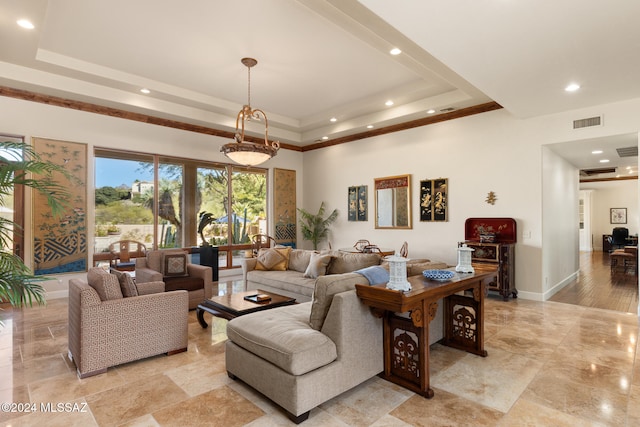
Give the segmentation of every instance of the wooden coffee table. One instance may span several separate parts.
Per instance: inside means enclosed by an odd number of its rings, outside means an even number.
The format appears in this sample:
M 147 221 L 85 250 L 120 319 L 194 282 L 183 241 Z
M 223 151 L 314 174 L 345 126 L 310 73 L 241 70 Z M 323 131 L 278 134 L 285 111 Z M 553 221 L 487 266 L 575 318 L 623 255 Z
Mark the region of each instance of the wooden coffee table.
M 196 307 L 196 311 L 197 317 L 200 324 L 204 329 L 208 327 L 203 316 L 205 311 L 215 316 L 230 320 L 236 317 L 255 312 L 278 307 L 295 304 L 296 302 L 295 298 L 279 295 L 274 293 L 261 290 L 256 290 L 213 297 L 204 301 Z M 251 296 L 258 294 L 263 294 L 267 295 L 272 299 L 262 302 L 254 302 L 245 300 L 245 296 Z

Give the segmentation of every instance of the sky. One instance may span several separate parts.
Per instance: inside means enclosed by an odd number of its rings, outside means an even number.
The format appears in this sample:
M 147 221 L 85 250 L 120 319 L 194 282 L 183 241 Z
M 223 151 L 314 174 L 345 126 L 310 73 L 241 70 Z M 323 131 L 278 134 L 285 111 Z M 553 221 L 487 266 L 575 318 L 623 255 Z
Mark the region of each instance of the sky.
M 96 188 L 100 188 L 106 186 L 117 187 L 123 184 L 130 188 L 132 183 L 137 179 L 141 181 L 153 181 L 153 170 L 141 170 L 139 162 L 135 161 L 124 160 L 96 157 Z

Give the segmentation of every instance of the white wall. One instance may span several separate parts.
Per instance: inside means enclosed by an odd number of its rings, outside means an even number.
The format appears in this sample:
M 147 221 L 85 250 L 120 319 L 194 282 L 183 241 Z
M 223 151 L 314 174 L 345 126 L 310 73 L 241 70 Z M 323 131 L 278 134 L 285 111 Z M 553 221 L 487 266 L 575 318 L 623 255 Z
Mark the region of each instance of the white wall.
M 28 143 L 32 137 L 41 137 L 88 144 L 88 189 L 94 188 L 94 174 L 93 147 L 102 147 L 161 154 L 216 162 L 229 163 L 228 159 L 220 152 L 220 147 L 230 141 L 222 138 L 127 120 L 8 98 L 0 96 L 0 133 L 23 135 Z M 260 166 L 268 168 L 272 179 L 273 167 L 297 170 L 297 199 L 302 200 L 303 175 L 301 170 L 302 164 L 302 153 L 289 150 L 280 150 L 277 156 Z M 49 297 L 66 296 L 68 279 L 84 274 L 57 275 L 58 280 L 43 283 Z M 94 193 L 89 190 L 88 199 L 88 249 L 93 248 Z M 32 237 L 31 228 L 27 225 L 25 232 L 25 257 L 28 264 L 32 261 Z M 273 195 L 272 180 L 270 178 L 269 195 Z M 273 216 L 273 205 L 269 203 L 269 214 Z M 28 204 L 26 212 L 29 218 L 31 210 Z
M 549 254 L 554 254 L 554 262 L 549 262 L 543 269 L 543 280 L 542 287 L 543 299 L 547 299 L 576 277 L 579 270 L 579 171 L 565 160 L 546 147 L 542 147 L 542 192 L 543 196 L 542 215 L 543 233 L 543 259 L 548 259 L 544 255 Z
M 611 181 L 587 183 L 580 183 L 580 190 L 592 190 L 591 202 L 592 206 L 592 220 L 591 225 L 593 244 L 594 250 L 602 251 L 602 238 L 603 234 L 611 234 L 613 228 L 619 226 L 625 227 L 629 229 L 630 234 L 634 235 L 638 233 L 640 220 L 638 212 L 638 180 L 626 180 L 622 181 Z M 627 208 L 627 224 L 621 225 L 610 223 L 610 208 Z
M 455 264 L 457 242 L 464 238 L 464 220 L 470 217 L 511 217 L 516 219 L 518 228 L 518 243 L 516 247 L 516 284 L 520 297 L 543 300 L 565 283 L 578 268 L 576 263 L 578 246 L 577 221 L 578 187 L 576 178 L 569 178 L 567 166 L 548 156 L 547 174 L 555 166 L 560 168 L 559 173 L 547 181 L 547 189 L 556 191 L 544 197 L 547 203 L 543 204 L 543 145 L 635 132 L 640 128 L 640 99 L 530 119 L 516 119 L 504 109 L 327 148 L 304 153 L 304 209 L 315 210 L 325 200 L 329 209 L 338 208 L 341 213 L 330 235 L 333 248 L 350 246 L 359 239 L 366 239 L 381 246 L 399 248 L 403 241 L 409 241 L 409 257 L 425 257 Z M 374 229 L 373 178 L 401 174 L 412 174 L 413 230 L 378 230 Z M 419 181 L 439 177 L 449 178 L 449 221 L 444 223 L 420 222 L 417 202 Z M 555 229 L 554 222 L 543 221 L 543 210 L 569 186 L 574 194 L 564 196 L 568 209 L 557 224 L 568 225 L 574 221 L 562 245 L 556 244 L 557 235 L 552 232 L 543 234 L 543 226 Z M 347 188 L 354 185 L 369 185 L 369 222 L 347 222 Z M 605 113 L 607 120 L 605 126 L 576 130 L 571 129 L 573 120 Z M 484 202 L 488 191 L 494 191 L 498 199 L 494 206 Z

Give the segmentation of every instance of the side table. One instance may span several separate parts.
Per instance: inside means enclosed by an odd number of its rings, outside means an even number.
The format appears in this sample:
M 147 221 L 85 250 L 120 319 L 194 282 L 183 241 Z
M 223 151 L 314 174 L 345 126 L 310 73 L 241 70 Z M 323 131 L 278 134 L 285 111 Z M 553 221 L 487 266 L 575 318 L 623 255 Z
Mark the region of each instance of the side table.
M 384 319 L 384 378 L 428 398 L 433 397 L 434 393 L 430 387 L 429 366 L 429 324 L 436 314 L 439 300 L 444 298 L 444 338 L 440 343 L 485 357 L 488 353 L 484 349 L 484 300 L 487 293 L 487 287 L 496 277 L 497 271 L 496 267 L 484 266 L 469 274 L 457 273 L 452 280 L 444 282 L 428 280 L 422 276 L 412 276 L 408 278 L 413 290 L 405 293 L 388 289 L 383 285 L 356 285 L 356 293 L 367 306 L 376 314 Z M 395 313 L 410 313 L 410 318 L 400 317 Z

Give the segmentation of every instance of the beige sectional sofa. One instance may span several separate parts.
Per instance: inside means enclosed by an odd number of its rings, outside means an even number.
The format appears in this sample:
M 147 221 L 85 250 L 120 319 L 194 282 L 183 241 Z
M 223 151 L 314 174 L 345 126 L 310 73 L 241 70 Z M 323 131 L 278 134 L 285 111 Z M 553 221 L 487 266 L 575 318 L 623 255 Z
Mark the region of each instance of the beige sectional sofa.
M 326 265 L 327 274 L 314 278 L 303 277 L 305 272 L 309 272 L 321 254 L 312 257 L 313 251 L 291 250 L 287 269 L 275 271 L 255 270 L 260 260 L 246 259 L 242 267 L 248 289 L 261 289 L 291 296 L 307 302 L 250 314 L 233 319 L 227 324 L 226 367 L 230 378 L 242 380 L 285 409 L 292 420 L 298 424 L 307 419 L 311 409 L 352 388 L 383 371 L 383 342 L 382 321 L 373 315 L 368 307 L 361 303 L 356 294 L 355 285 L 369 283 L 365 276 L 352 271 L 384 263 L 377 254 L 323 253 L 336 263 Z M 445 264 L 423 260 L 408 267 L 410 275 L 419 274 L 425 268 L 446 268 Z M 442 315 L 440 310 L 431 324 L 431 344 L 442 337 Z
M 295 298 L 299 302 L 311 301 L 317 278 L 325 274 L 312 274 L 318 272 L 309 266 L 312 260 L 317 263 L 322 263 L 316 259 L 322 258 L 326 261 L 330 257 L 325 273 L 327 276 L 352 272 L 364 268 L 376 265 L 384 266 L 386 262 L 380 255 L 373 253 L 366 254 L 362 253 L 349 253 L 338 251 L 324 251 L 318 252 L 310 250 L 292 249 L 289 254 L 289 262 L 283 270 L 257 270 L 259 258 L 246 258 L 241 261 L 245 289 L 250 290 L 260 289 Z M 446 264 L 439 262 L 434 262 L 427 259 L 409 260 L 408 267 L 408 275 L 421 274 L 422 270 L 429 269 L 446 268 Z

